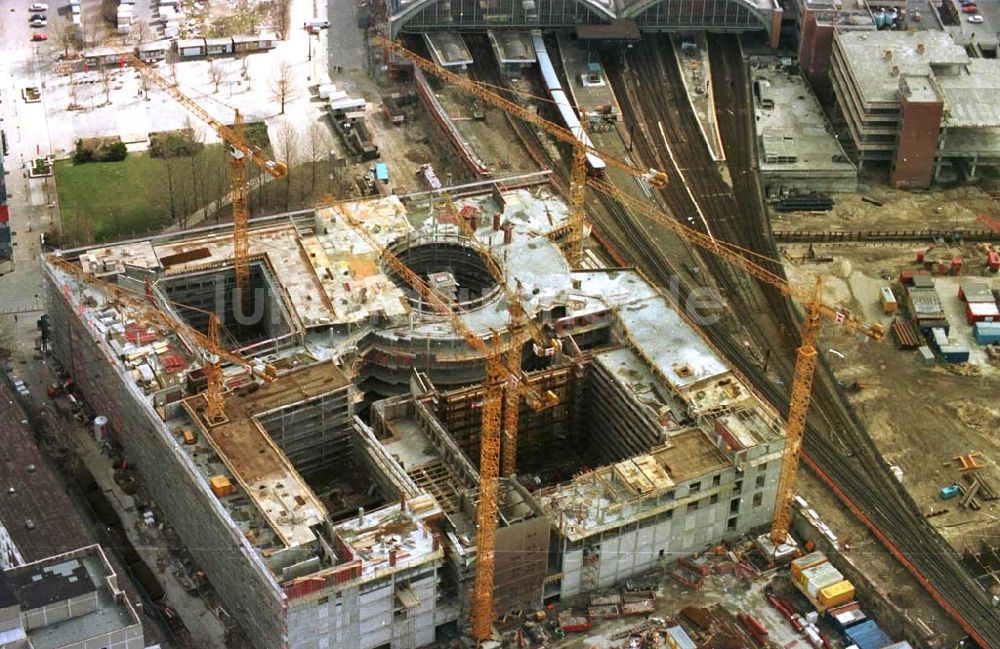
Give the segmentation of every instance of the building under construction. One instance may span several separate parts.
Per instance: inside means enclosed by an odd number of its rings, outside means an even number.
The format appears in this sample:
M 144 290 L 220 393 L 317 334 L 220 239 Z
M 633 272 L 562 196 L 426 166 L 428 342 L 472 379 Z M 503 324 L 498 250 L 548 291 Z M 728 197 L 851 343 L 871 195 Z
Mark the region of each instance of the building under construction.
M 508 190 L 491 184 L 465 189 L 452 206 L 434 197 L 380 199 L 321 207 L 314 214 L 256 220 L 249 234 L 250 287 L 236 292 L 231 229 L 218 227 L 62 253 L 63 260 L 134 294 L 196 330 L 208 330 L 207 309 L 219 316 L 225 346 L 250 362 L 224 366 L 224 418 L 205 423 L 206 353 L 184 328 L 156 326 L 136 306 L 51 260 L 44 266 L 54 351 L 99 414 L 109 417 L 114 440 L 206 574 L 230 614 L 260 647 L 419 647 L 461 630 L 467 619 L 476 562 L 480 431 L 484 398 L 484 363 L 447 318 L 435 313 L 398 276 L 352 222 L 459 305 L 462 322 L 484 337 L 509 335 L 511 290 L 555 342 L 548 349 L 526 344 L 522 364 L 531 385 L 558 396 L 558 405 L 538 410 L 521 403 L 515 473 L 500 480 L 494 601 L 498 612 L 566 598 L 614 583 L 770 523 L 784 444 L 779 419 L 726 364 L 665 296 L 633 269 L 605 268 L 591 255 L 584 270 L 571 270 L 551 236 L 565 229 L 567 207 L 543 184 Z M 503 271 L 507 290 L 498 284 L 460 223 L 469 226 Z M 264 383 L 248 369 L 254 365 L 274 367 L 278 378 Z

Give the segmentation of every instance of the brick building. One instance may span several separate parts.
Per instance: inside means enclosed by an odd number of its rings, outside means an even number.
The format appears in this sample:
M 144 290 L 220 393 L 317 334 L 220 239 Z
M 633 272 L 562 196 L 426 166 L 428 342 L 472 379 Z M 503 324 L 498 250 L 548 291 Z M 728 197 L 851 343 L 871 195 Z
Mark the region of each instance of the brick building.
M 993 59 L 974 59 L 946 33 L 933 31 L 913 32 L 880 31 L 876 32 L 838 32 L 834 35 L 830 71 L 830 77 L 839 108 L 844 117 L 859 163 L 889 163 L 891 184 L 900 187 L 926 187 L 946 173 L 975 179 L 983 167 L 1000 166 L 1000 61 Z

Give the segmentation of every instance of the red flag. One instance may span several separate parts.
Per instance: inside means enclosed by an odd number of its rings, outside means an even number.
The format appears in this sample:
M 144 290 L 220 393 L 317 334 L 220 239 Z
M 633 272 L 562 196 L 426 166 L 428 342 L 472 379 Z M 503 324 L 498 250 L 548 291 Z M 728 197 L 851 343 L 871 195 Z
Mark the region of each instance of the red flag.
M 85 61 L 84 63 L 84 68 L 83 70 L 85 73 L 89 71 L 89 67 L 87 63 Z
M 119 66 L 123 68 L 125 64 L 125 61 L 123 56 L 122 55 L 119 59 Z

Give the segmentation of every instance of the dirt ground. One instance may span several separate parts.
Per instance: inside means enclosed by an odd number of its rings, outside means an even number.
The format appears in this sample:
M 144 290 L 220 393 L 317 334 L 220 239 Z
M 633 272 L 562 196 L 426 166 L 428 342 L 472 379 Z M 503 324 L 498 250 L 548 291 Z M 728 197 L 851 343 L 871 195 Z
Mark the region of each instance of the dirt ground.
M 1000 402 L 995 398 L 1000 388 L 1000 370 L 973 340 L 957 294 L 959 281 L 971 278 L 997 287 L 997 279 L 977 273 L 959 277 L 935 277 L 935 283 L 951 325 L 950 337 L 970 346 L 970 364 L 952 365 L 937 362 L 930 367 L 921 363 L 917 352 L 898 349 L 891 333 L 879 344 L 826 323 L 819 343 L 840 380 L 848 385 L 858 382 L 864 387 L 850 397 L 887 461 L 901 468 L 903 483 L 924 513 L 942 512 L 928 519 L 957 550 L 976 547 L 983 535 L 999 535 L 998 501 L 984 501 L 979 511 L 960 508 L 958 499 L 940 500 L 940 488 L 955 483 L 962 483 L 964 476 L 955 457 L 975 451 L 982 468 L 977 471 L 991 486 L 1000 487 L 1000 472 L 994 434 L 1000 421 Z M 816 273 L 824 274 L 824 299 L 828 304 L 847 306 L 870 322 L 891 323 L 891 316 L 884 315 L 876 297 L 878 287 L 889 285 L 901 297 L 897 282 L 900 269 L 918 267 L 914 262 L 917 246 L 858 247 L 850 246 L 828 246 L 816 252 L 833 255 L 835 261 L 825 264 L 785 263 L 792 282 L 807 287 Z M 948 249 L 948 253 L 960 253 L 966 261 L 985 259 L 985 252 L 974 245 Z M 790 256 L 804 251 L 791 249 Z
M 952 229 L 960 227 L 983 230 L 987 226 L 976 219 L 982 213 L 1000 220 L 1000 202 L 995 195 L 976 187 L 965 187 L 923 192 L 897 190 L 884 185 L 873 185 L 859 194 L 834 194 L 835 206 L 830 213 L 797 213 L 773 215 L 771 221 L 773 230 L 800 230 L 823 231 Z M 881 207 L 862 200 L 862 195 L 882 203 Z

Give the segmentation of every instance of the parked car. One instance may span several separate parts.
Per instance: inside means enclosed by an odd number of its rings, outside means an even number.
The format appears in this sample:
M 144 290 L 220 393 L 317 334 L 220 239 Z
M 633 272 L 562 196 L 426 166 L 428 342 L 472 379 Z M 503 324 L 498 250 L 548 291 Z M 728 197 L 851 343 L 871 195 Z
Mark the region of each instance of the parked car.
M 983 16 L 979 15 L 972 15 L 968 17 L 968 22 L 975 24 L 980 24 L 984 22 Z
M 329 20 L 324 20 L 314 19 L 304 23 L 304 28 L 308 30 L 329 28 Z
M 42 27 L 46 25 L 47 21 L 44 15 L 40 14 L 32 14 L 29 20 L 29 24 L 33 27 Z
M 968 14 L 974 14 L 978 12 L 978 8 L 976 4 L 969 4 L 962 7 L 962 12 Z
M 29 6 L 29 11 L 36 12 L 44 12 L 48 10 L 48 5 L 44 3 L 36 2 Z
M 48 36 L 44 33 L 40 32 L 34 32 L 31 37 L 31 41 L 44 41 L 48 40 Z

